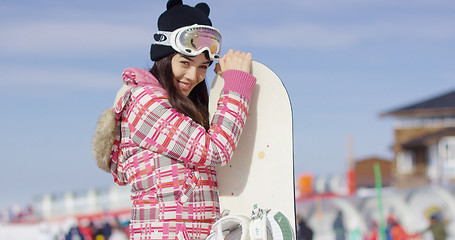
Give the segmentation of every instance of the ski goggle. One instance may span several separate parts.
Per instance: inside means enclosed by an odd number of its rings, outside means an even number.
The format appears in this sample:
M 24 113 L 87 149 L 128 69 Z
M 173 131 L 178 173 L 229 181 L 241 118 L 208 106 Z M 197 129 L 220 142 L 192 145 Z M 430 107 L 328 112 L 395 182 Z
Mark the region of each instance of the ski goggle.
M 171 46 L 175 50 L 180 53 L 184 55 L 191 56 L 196 56 L 200 54 L 205 51 L 208 51 L 211 61 L 220 59 L 220 54 L 222 38 L 221 33 L 217 29 L 210 26 L 202 25 L 196 25 L 186 26 L 178 29 L 172 32 L 158 31 L 154 36 L 155 42 L 154 44 L 160 45 Z

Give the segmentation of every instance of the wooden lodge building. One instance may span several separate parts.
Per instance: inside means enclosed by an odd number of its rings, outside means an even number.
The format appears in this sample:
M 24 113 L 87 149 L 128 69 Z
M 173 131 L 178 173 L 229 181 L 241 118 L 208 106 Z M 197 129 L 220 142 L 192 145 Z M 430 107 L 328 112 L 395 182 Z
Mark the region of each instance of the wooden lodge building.
M 355 173 L 355 182 L 356 188 L 374 188 L 376 184 L 375 181 L 374 165 L 377 164 L 379 165 L 381 174 L 381 180 L 382 186 L 390 186 L 394 184 L 392 171 L 392 163 L 390 159 L 386 159 L 378 157 L 368 157 L 370 158 L 361 159 L 356 161 L 354 169 Z
M 446 183 L 455 181 L 455 91 L 438 96 L 381 114 L 382 117 L 388 116 L 396 118 L 394 129 L 394 138 L 393 149 L 395 154 L 395 158 L 392 167 L 396 187 L 411 187 L 418 186 L 430 183 Z

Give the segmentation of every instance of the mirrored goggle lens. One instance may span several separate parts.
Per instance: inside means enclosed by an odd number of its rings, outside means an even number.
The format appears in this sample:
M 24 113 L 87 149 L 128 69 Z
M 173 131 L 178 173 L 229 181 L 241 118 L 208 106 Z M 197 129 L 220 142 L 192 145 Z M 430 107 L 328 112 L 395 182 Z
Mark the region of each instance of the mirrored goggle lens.
M 218 32 L 212 29 L 204 28 L 194 28 L 183 32 L 180 36 L 179 40 L 182 45 L 187 49 L 184 50 L 191 54 L 195 52 L 197 53 L 201 50 L 208 49 L 211 55 L 219 54 L 220 50 L 220 46 L 221 36 Z

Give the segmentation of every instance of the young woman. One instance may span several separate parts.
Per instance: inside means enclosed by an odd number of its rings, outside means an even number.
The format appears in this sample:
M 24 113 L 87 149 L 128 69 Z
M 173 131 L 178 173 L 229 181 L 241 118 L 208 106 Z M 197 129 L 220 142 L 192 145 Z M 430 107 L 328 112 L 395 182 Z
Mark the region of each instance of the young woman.
M 123 79 L 126 86 L 120 93 L 113 109 L 116 121 L 113 144 L 108 159 L 97 163 L 100 167 L 112 173 L 117 184 L 124 185 L 129 184 L 132 188 L 132 207 L 130 229 L 130 239 L 205 239 L 210 232 L 211 226 L 220 214 L 215 167 L 224 165 L 228 163 L 238 142 L 240 135 L 245 124 L 250 96 L 257 79 L 250 75 L 252 54 L 231 50 L 220 59 L 221 34 L 213 27 L 209 18 L 209 7 L 204 3 L 200 3 L 193 7 L 183 5 L 181 0 L 170 0 L 167 5 L 167 10 L 159 17 L 158 24 L 159 31 L 155 35 L 155 42 L 151 48 L 151 59 L 156 62 L 150 71 L 134 68 L 127 68 L 123 73 Z M 216 110 L 210 124 L 208 110 L 208 96 L 205 78 L 207 69 L 215 60 L 219 60 L 215 70 L 224 77 L 225 83 Z

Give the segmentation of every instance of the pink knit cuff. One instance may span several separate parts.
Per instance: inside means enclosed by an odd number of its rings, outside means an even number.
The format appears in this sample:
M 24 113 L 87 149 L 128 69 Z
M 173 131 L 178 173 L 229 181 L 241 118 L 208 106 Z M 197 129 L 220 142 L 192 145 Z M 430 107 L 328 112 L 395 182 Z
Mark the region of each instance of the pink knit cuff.
M 247 73 L 243 71 L 237 70 L 228 70 L 224 72 L 223 73 L 223 77 L 225 82 L 224 86 L 223 91 L 231 91 L 236 92 L 242 95 L 248 99 L 249 102 L 250 98 L 250 97 L 256 83 L 256 78 L 250 74 Z

